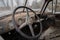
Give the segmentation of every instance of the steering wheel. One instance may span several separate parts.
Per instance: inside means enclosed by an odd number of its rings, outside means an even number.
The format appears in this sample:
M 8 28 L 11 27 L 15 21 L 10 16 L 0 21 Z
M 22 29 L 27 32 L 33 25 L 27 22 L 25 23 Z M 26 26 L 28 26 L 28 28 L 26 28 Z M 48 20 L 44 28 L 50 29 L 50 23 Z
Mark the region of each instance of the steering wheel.
M 24 6 L 20 6 L 18 7 L 13 11 L 13 16 L 12 17 L 15 28 L 17 32 L 22 35 L 21 35 L 26 38 L 36 38 L 39 37 L 41 34 L 42 33 L 42 24 L 41 21 L 43 21 L 37 16 L 36 13 L 31 9 L 27 7 Z M 18 9 L 21 9 L 21 8 L 26 9 L 27 15 L 26 15 L 26 21 L 23 24 L 19 25 L 16 23 L 16 20 L 15 20 L 15 14 Z M 29 11 L 30 11 L 34 13 L 34 15 L 38 18 L 35 22 L 32 22 L 38 25 L 39 24 L 40 26 L 39 26 L 39 33 L 37 35 L 35 35 L 34 30 L 32 25 L 31 22 L 29 22 L 31 17 L 29 17 Z M 31 36 L 28 36 L 27 34 L 23 33 L 21 30 L 23 27 L 26 27 L 27 24 L 31 33 Z M 37 23 L 39 23 L 37 24 Z M 25 30 L 24 31 L 25 31 Z M 27 31 L 27 30 L 26 31 Z

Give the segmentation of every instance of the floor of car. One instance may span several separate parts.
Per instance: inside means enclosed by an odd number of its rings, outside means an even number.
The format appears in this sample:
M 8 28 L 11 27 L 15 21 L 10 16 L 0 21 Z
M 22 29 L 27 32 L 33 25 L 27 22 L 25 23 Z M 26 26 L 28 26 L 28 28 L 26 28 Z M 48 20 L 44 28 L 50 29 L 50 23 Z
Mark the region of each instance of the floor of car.
M 41 35 L 39 39 L 51 40 L 60 40 L 60 26 L 59 28 L 57 27 L 51 27 L 53 26 L 50 27 Z
M 4 40 L 27 40 L 27 39 L 23 37 L 14 29 L 6 33 L 0 35 L 2 36 Z
M 56 40 L 54 39 L 58 40 L 56 39 L 60 40 L 60 35 L 59 37 L 60 33 L 60 29 L 59 28 L 55 28 L 51 27 L 49 28 L 43 33 L 39 39 L 44 39 L 45 37 L 45 40 Z M 23 37 L 14 29 L 6 33 L 2 34 L 1 35 L 3 39 L 8 40 L 30 40 Z

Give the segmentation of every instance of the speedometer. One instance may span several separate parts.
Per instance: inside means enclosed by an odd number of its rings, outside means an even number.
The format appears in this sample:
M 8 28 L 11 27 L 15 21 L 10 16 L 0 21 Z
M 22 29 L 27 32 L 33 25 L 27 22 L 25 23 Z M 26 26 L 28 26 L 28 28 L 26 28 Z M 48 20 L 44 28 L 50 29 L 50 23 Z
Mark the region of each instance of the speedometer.
M 19 25 L 23 24 L 22 23 L 22 19 L 20 17 L 18 20 Z

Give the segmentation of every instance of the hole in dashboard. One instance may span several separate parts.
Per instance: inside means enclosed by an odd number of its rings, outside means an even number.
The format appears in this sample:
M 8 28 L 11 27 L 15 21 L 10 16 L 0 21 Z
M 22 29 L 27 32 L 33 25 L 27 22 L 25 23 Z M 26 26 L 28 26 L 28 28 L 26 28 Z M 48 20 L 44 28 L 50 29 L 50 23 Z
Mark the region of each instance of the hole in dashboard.
M 8 23 L 10 31 L 12 29 L 14 29 L 14 25 L 11 19 Z

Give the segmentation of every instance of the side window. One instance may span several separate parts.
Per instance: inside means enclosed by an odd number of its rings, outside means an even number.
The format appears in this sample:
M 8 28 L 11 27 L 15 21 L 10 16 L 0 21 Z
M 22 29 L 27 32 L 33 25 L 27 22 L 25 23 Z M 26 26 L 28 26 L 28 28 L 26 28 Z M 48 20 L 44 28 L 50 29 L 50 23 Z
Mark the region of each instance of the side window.
M 60 0 L 53 0 L 53 9 L 55 11 L 55 9 L 56 9 L 56 12 L 60 12 Z M 49 10 L 52 10 L 52 2 L 50 3 L 49 4 L 48 7 L 47 7 Z M 56 3 L 58 3 L 56 4 Z M 56 7 L 56 8 L 55 7 Z
M 56 12 L 60 12 L 60 0 L 57 0 Z

